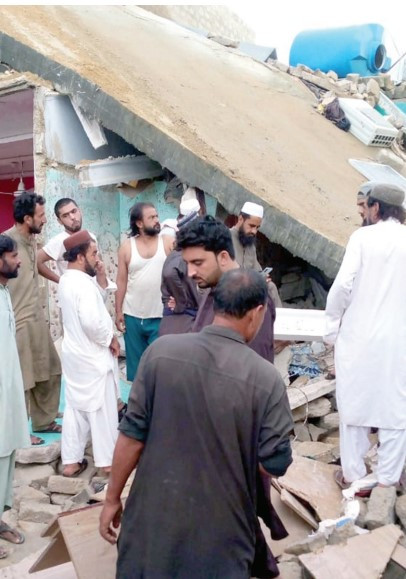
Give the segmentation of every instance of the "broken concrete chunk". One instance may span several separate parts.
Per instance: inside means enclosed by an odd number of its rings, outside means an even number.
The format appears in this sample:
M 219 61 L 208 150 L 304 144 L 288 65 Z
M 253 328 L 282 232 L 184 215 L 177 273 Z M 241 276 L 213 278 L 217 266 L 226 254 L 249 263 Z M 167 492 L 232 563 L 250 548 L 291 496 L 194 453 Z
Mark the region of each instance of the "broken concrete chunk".
M 335 461 L 339 456 L 339 451 L 337 447 L 333 445 L 320 442 L 306 441 L 304 442 L 295 443 L 294 446 L 295 453 L 301 456 L 309 458 L 320 461 L 326 463 L 330 463 Z
M 406 530 L 406 495 L 402 495 L 396 499 L 395 508 L 396 515 L 397 515 L 404 530 Z
M 73 478 L 65 477 L 61 475 L 54 475 L 49 478 L 48 483 L 48 489 L 53 493 L 59 493 L 71 495 L 76 495 L 88 486 L 88 481 L 84 479 L 80 478 Z
M 303 579 L 304 575 L 302 566 L 300 565 L 299 561 L 278 561 L 278 566 L 280 573 L 280 578 L 287 579 Z
M 48 523 L 57 515 L 61 512 L 61 507 L 56 505 L 22 501 L 20 505 L 19 516 L 21 520 L 37 523 Z
M 331 413 L 321 418 L 317 424 L 318 427 L 327 430 L 329 433 L 339 428 L 339 416 L 338 412 L 334 412 L 336 413 Z
M 15 469 L 15 473 L 14 478 L 17 483 L 22 484 L 33 486 L 33 481 L 39 480 L 46 479 L 55 474 L 54 468 L 48 464 L 41 465 L 17 465 Z
M 331 401 L 324 397 L 311 401 L 308 406 L 308 418 L 320 418 L 327 415 L 331 412 Z
M 14 495 L 13 504 L 18 509 L 22 501 L 29 502 L 45 503 L 50 504 L 50 497 L 46 494 L 30 486 L 24 485 L 25 486 L 18 487 Z
M 367 509 L 367 513 L 365 519 L 365 527 L 371 530 L 394 523 L 395 519 L 395 513 L 396 491 L 395 487 L 377 487 L 372 490 Z
M 318 427 L 311 423 L 309 423 L 308 426 L 309 433 L 312 441 L 318 441 L 326 435 L 327 431 Z M 333 444 L 329 441 L 324 441 L 329 444 Z
M 326 537 L 322 534 L 316 534 L 305 539 L 305 540 L 294 543 L 286 547 L 285 552 L 291 554 L 296 555 L 300 555 L 305 553 L 316 552 L 324 548 L 327 543 Z
M 49 445 L 43 446 L 33 446 L 26 448 L 17 450 L 16 455 L 16 462 L 23 464 L 32 464 L 36 463 L 45 464 L 50 463 L 57 459 L 61 456 L 61 445 L 60 440 Z
M 344 524 L 338 527 L 334 527 L 328 538 L 328 544 L 331 545 L 346 543 L 348 539 L 357 535 L 353 521 L 349 521 Z
M 90 498 L 93 494 L 93 489 L 89 486 L 88 486 L 75 495 L 70 497 L 72 503 L 76 505 L 81 504 L 86 504 L 90 499 Z
M 294 432 L 296 440 L 300 442 L 310 441 L 311 439 L 309 431 L 307 425 L 299 423 L 295 423 L 294 426 Z
M 379 100 L 380 96 L 380 86 L 378 82 L 374 79 L 372 78 L 368 80 L 366 88 L 368 94 L 369 94 L 375 97 Z
M 50 499 L 52 504 L 60 506 L 64 505 L 66 501 L 71 499 L 72 495 L 68 494 L 60 493 L 51 493 Z

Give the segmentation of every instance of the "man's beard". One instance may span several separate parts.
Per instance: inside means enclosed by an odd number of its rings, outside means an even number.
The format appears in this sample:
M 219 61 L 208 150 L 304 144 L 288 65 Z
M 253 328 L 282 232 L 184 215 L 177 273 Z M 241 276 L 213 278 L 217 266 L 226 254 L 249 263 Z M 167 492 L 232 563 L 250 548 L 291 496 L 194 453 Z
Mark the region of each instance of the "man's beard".
M 87 259 L 85 259 L 85 271 L 89 276 L 94 277 L 95 277 L 97 273 L 95 268 L 91 266 Z
M 65 230 L 70 233 L 75 233 L 81 230 L 82 225 L 82 221 L 81 220 L 78 224 L 71 226 L 65 226 Z
M 256 240 L 256 236 L 251 234 L 247 235 L 246 235 L 242 229 L 241 227 L 238 231 L 238 237 L 240 242 L 243 247 L 246 247 L 254 245 Z
M 8 279 L 13 279 L 18 277 L 18 272 L 19 266 L 16 266 L 13 270 L 7 263 L 3 265 L 3 269 L 1 270 L 0 271 L 0 275 L 5 278 Z
M 34 226 L 29 226 L 29 233 L 32 234 L 40 234 L 42 230 L 43 225 L 39 226 L 36 226 L 32 225 Z
M 159 222 L 156 226 L 152 227 L 144 227 L 143 231 L 145 235 L 153 237 L 159 234 L 161 230 L 161 228 Z

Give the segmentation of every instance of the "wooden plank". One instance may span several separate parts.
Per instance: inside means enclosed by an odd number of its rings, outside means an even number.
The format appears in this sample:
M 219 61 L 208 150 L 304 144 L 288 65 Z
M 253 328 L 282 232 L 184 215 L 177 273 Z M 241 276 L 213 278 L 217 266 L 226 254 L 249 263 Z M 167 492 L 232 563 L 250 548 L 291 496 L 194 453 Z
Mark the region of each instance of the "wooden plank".
M 99 519 L 103 504 L 99 503 L 76 511 L 72 511 L 59 518 L 59 524 L 68 550 L 77 575 L 79 579 L 93 579 L 96 577 L 115 577 L 116 569 L 117 551 L 117 547 L 106 542 L 99 534 Z
M 299 560 L 311 574 L 314 579 L 330 579 L 334 577 L 342 577 L 346 579 L 380 579 L 402 534 L 401 530 L 394 525 L 386 525 L 370 532 L 349 539 L 346 544 L 334 545 L 327 545 L 322 551 L 300 555 Z
M 279 516 L 289 534 L 287 538 L 277 541 L 273 540 L 270 535 L 269 529 L 261 522 L 261 526 L 268 544 L 270 547 L 273 554 L 277 557 L 281 555 L 288 546 L 296 542 L 304 540 L 309 536 L 313 529 L 309 525 L 287 506 L 281 501 L 281 498 L 278 492 L 272 491 L 271 496 L 272 504 Z
M 71 561 L 62 565 L 41 571 L 27 576 L 27 579 L 77 579 L 77 574 Z
M 287 506 L 292 510 L 308 524 L 312 528 L 316 530 L 318 527 L 318 523 L 314 517 L 310 512 L 295 496 L 285 489 L 283 488 L 280 496 L 281 502 Z
M 335 519 L 341 516 L 342 502 L 342 495 L 340 490 L 334 479 L 334 473 L 338 467 L 296 455 L 294 455 L 292 463 L 284 476 L 278 478 L 279 485 L 293 494 L 309 503 L 320 520 L 329 519 Z
M 70 561 L 70 557 L 61 531 L 59 530 L 51 540 L 45 549 L 32 566 L 29 571 L 31 573 L 37 572 L 46 569 L 61 565 Z
M 322 379 L 316 381 L 307 383 L 305 386 L 298 388 L 287 387 L 287 391 L 290 407 L 292 410 L 304 405 L 309 402 L 334 391 L 336 386 L 336 380 L 328 380 Z

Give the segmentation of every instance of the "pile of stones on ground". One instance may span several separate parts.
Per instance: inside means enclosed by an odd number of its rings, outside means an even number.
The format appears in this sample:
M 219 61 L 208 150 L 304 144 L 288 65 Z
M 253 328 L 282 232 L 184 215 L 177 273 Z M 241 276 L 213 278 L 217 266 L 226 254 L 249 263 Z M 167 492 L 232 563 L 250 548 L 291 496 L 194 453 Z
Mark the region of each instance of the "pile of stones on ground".
M 41 524 L 48 524 L 60 513 L 82 507 L 87 504 L 93 495 L 102 489 L 107 479 L 99 474 L 98 469 L 94 466 L 91 456 L 86 456 L 89 464 L 86 470 L 77 477 L 73 478 L 64 477 L 60 473 L 61 466 L 60 459 L 60 442 L 55 442 L 50 445 L 18 450 L 14 481 L 14 499 L 13 508 L 5 513 L 3 518 L 10 524 L 15 524 L 22 521 Z

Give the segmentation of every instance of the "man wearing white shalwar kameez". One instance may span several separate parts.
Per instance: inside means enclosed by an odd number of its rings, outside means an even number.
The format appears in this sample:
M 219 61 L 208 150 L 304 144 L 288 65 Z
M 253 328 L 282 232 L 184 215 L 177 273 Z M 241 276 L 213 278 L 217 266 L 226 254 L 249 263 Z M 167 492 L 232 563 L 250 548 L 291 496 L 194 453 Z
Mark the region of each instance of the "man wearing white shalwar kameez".
M 112 458 L 117 435 L 118 422 L 116 396 L 118 380 L 117 358 L 119 351 L 119 345 L 114 333 L 112 320 L 107 311 L 100 293 L 93 281 L 98 259 L 97 246 L 86 229 L 70 236 L 64 242 L 66 249 L 65 257 L 69 263 L 66 273 L 62 275 L 59 284 L 59 301 L 62 312 L 64 335 L 61 352 L 62 368 L 66 383 L 65 397 L 66 401 L 62 432 L 62 461 L 65 467 L 63 471 L 64 476 L 74 476 L 87 465 L 83 460 L 85 448 L 90 433 L 92 442 L 95 465 L 108 471 L 112 463 Z
M 373 183 L 369 192 L 365 211 L 367 227 L 363 227 L 352 234 L 340 269 L 328 296 L 326 308 L 327 323 L 325 341 L 335 345 L 335 358 L 337 385 L 337 401 L 340 418 L 340 441 L 343 482 L 349 483 L 364 477 L 367 471 L 363 459 L 370 446 L 368 436 L 371 427 L 377 427 L 379 436 L 378 461 L 376 474 L 379 486 L 388 486 L 398 484 L 405 463 L 406 455 L 406 242 L 405 212 L 403 208 L 404 192 L 397 186 Z

